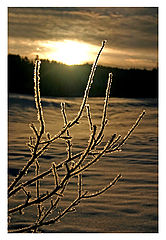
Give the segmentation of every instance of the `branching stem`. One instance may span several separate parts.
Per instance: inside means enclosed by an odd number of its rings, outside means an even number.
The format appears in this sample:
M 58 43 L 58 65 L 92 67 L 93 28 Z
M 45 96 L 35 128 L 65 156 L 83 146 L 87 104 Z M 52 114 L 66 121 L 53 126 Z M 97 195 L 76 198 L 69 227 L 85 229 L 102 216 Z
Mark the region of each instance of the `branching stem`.
M 56 134 L 52 136 L 48 133 L 45 139 L 45 124 L 40 94 L 40 61 L 37 57 L 34 68 L 34 84 L 35 100 L 39 125 L 39 129 L 32 123 L 30 126 L 35 137 L 31 137 L 28 146 L 31 152 L 31 157 L 24 167 L 20 171 L 9 187 L 8 190 L 8 198 L 17 194 L 21 189 L 25 195 L 25 201 L 22 203 L 8 210 L 8 215 L 23 211 L 26 207 L 37 206 L 37 220 L 29 226 L 14 230 L 9 232 L 37 232 L 41 227 L 56 223 L 68 213 L 74 210 L 77 205 L 79 205 L 82 199 L 87 199 L 96 197 L 102 194 L 116 184 L 121 177 L 121 173 L 117 175 L 114 180 L 100 190 L 94 193 L 83 192 L 83 173 L 93 165 L 99 161 L 104 155 L 120 150 L 124 144 L 143 118 L 145 112 L 144 110 L 122 140 L 120 135 L 113 134 L 108 142 L 104 142 L 104 132 L 108 121 L 107 118 L 107 114 L 113 73 L 109 74 L 104 102 L 103 111 L 99 130 L 97 134 L 97 127 L 93 123 L 89 104 L 87 103 L 95 72 L 100 55 L 106 43 L 104 40 L 91 70 L 83 98 L 78 112 L 72 121 L 68 121 L 64 103 L 61 104 L 61 111 L 64 122 L 64 127 Z M 72 154 L 72 138 L 70 134 L 70 128 L 78 124 L 83 114 L 85 106 L 87 110 L 87 117 L 89 124 L 91 134 L 90 135 L 89 140 L 85 149 L 76 154 Z M 57 164 L 53 161 L 50 168 L 40 174 L 40 168 L 39 159 L 49 147 L 53 143 L 58 139 L 66 140 L 67 159 Z M 56 209 L 63 198 L 67 185 L 73 177 L 77 177 L 77 197 L 62 211 L 55 215 L 57 217 L 50 218 L 52 212 Z M 42 180 L 52 172 L 54 179 L 52 186 L 52 189 L 42 194 L 40 187 L 40 182 L 42 185 Z M 28 170 L 33 164 L 36 166 L 35 172 L 35 176 L 24 182 L 19 181 L 26 175 Z M 36 183 L 36 195 L 34 199 L 31 195 L 31 192 L 28 192 L 24 187 L 28 188 L 32 183 Z M 61 174 L 59 170 L 65 167 L 66 171 L 64 175 L 59 175 Z M 50 201 L 50 206 L 46 207 L 47 201 Z M 99 145 L 105 147 L 98 148 Z M 70 164 L 74 161 L 74 165 Z

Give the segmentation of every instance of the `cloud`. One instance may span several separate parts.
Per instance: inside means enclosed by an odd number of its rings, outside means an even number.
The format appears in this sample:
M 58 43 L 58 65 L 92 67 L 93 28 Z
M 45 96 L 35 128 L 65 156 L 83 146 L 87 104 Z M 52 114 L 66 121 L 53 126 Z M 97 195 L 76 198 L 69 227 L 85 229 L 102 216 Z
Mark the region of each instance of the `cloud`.
M 156 60 L 158 32 L 157 8 L 107 8 L 109 7 L 103 8 L 81 8 L 75 7 L 73 8 L 9 8 L 9 43 L 11 38 L 20 39 L 25 39 L 33 42 L 36 41 L 60 41 L 64 39 L 82 41 L 94 45 L 99 45 L 103 39 L 107 39 L 109 43 L 108 48 L 116 50 L 120 49 L 124 51 L 135 51 L 135 53 L 140 52 L 144 55 L 149 52 L 153 53 L 154 63 Z M 11 43 L 9 47 L 12 47 Z

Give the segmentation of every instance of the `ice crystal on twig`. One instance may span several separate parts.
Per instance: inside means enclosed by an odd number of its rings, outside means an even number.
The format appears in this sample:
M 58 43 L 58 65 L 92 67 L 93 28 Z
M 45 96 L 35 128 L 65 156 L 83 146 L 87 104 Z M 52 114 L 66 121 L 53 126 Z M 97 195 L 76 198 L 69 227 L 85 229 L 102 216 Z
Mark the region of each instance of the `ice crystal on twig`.
M 31 122 L 30 127 L 35 137 L 34 138 L 30 137 L 27 145 L 30 149 L 31 153 L 31 157 L 27 163 L 25 164 L 11 184 L 8 189 L 8 197 L 15 196 L 22 190 L 25 196 L 25 201 L 20 203 L 16 206 L 8 210 L 9 218 L 15 213 L 23 214 L 25 209 L 36 206 L 37 210 L 37 214 L 34 222 L 25 227 L 18 228 L 14 230 L 10 230 L 10 232 L 40 232 L 40 227 L 47 226 L 51 224 L 57 223 L 68 213 L 74 212 L 83 199 L 93 198 L 101 195 L 114 186 L 121 177 L 120 173 L 106 186 L 94 193 L 89 193 L 87 190 L 83 191 L 83 181 L 86 170 L 99 161 L 103 156 L 116 151 L 120 151 L 124 144 L 143 118 L 145 112 L 144 110 L 123 139 L 120 135 L 113 134 L 105 144 L 104 139 L 104 132 L 108 122 L 107 115 L 111 85 L 113 76 L 112 72 L 109 74 L 103 108 L 103 112 L 101 117 L 101 121 L 99 131 L 93 123 L 93 117 L 90 111 L 90 106 L 88 103 L 88 98 L 98 61 L 102 51 L 107 41 L 104 40 L 91 70 L 80 108 L 78 112 L 72 121 L 68 121 L 65 107 L 65 103 L 61 103 L 61 111 L 64 123 L 62 129 L 56 134 L 47 133 L 45 136 L 45 123 L 41 101 L 40 92 L 40 66 L 41 62 L 38 57 L 35 62 L 34 69 L 34 95 L 37 113 L 37 118 L 39 122 L 39 129 Z M 87 111 L 87 119 L 89 124 L 90 132 L 89 139 L 85 148 L 79 152 L 74 154 L 72 152 L 72 137 L 69 130 L 80 123 L 85 107 Z M 67 158 L 61 162 L 57 164 L 54 162 L 48 163 L 49 167 L 45 171 L 40 173 L 40 164 L 41 166 L 40 158 L 44 153 L 56 140 L 66 141 L 66 148 Z M 65 208 L 60 211 L 58 207 L 66 192 L 66 189 L 72 178 L 76 179 L 77 176 L 77 197 Z M 49 174 L 52 174 L 54 179 L 52 185 L 52 189 L 45 192 L 42 191 L 41 183 Z M 23 179 L 29 169 L 34 164 L 35 166 L 35 176 L 30 175 L 29 179 L 23 182 Z M 32 197 L 33 193 L 28 191 L 25 189 L 35 183 L 36 184 L 35 197 Z M 65 168 L 65 174 L 61 176 L 58 172 L 63 168 Z M 102 148 L 98 149 L 98 146 L 103 143 Z M 47 204 L 49 201 L 50 205 Z

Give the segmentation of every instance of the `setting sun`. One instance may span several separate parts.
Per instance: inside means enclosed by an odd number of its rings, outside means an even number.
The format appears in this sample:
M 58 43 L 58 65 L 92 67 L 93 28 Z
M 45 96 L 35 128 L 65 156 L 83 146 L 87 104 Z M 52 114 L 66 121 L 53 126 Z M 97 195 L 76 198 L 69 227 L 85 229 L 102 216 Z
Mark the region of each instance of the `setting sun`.
M 43 44 L 48 48 L 48 52 L 47 55 L 50 60 L 54 60 L 68 65 L 81 64 L 82 64 L 89 61 L 90 59 L 90 45 L 83 43 L 75 41 L 67 40 L 65 40 L 61 42 L 50 42 Z

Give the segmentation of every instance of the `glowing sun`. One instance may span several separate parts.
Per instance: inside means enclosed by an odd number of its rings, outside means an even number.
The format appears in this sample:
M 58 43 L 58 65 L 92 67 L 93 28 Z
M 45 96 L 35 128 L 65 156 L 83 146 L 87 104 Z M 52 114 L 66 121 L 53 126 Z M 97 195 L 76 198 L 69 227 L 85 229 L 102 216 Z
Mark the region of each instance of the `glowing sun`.
M 67 40 L 63 40 L 65 41 L 61 42 L 47 43 L 47 47 L 49 48 L 48 53 L 48 58 L 56 61 L 61 62 L 68 65 L 81 64 L 89 61 L 90 47 L 88 44 L 83 43 L 75 41 Z

